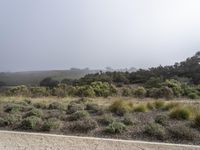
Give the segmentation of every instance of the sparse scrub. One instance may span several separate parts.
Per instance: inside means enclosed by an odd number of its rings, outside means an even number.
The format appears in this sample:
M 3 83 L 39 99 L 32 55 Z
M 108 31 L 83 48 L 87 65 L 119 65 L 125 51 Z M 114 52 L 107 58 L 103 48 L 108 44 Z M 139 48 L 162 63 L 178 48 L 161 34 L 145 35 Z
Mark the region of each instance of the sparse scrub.
M 21 129 L 28 130 L 39 130 L 42 124 L 42 122 L 41 118 L 35 116 L 32 116 L 28 117 L 23 120 L 22 121 L 20 127 Z
M 60 120 L 59 120 L 56 118 L 50 118 L 44 122 L 41 129 L 43 131 L 52 131 L 50 130 L 55 129 L 59 128 L 60 124 Z
M 42 110 L 34 108 L 33 109 L 26 113 L 25 117 L 34 116 L 42 118 L 44 114 L 43 114 Z
M 82 104 L 78 104 L 74 102 L 72 102 L 68 105 L 67 109 L 67 113 L 70 114 L 71 114 L 77 111 L 84 110 L 84 105 Z
M 88 103 L 86 106 L 86 110 L 91 113 L 93 113 L 102 114 L 103 112 L 103 108 L 101 107 L 97 104 L 92 103 Z
M 63 104 L 58 102 L 54 102 L 48 105 L 50 106 L 47 108 L 52 109 L 64 110 L 65 108 Z
M 126 125 L 121 122 L 114 122 L 110 124 L 106 127 L 105 132 L 113 134 L 120 133 L 124 132 L 126 129 Z
M 98 119 L 98 122 L 103 125 L 108 125 L 116 120 L 115 119 L 112 115 L 113 114 L 106 114 L 102 116 Z
M 72 121 L 76 121 L 82 119 L 83 119 L 90 116 L 88 112 L 86 111 L 78 111 L 74 113 L 69 116 L 68 120 Z
M 134 123 L 131 117 L 129 116 L 131 115 L 125 115 L 123 118 L 122 122 L 126 125 L 129 126 L 129 125 L 133 125 Z

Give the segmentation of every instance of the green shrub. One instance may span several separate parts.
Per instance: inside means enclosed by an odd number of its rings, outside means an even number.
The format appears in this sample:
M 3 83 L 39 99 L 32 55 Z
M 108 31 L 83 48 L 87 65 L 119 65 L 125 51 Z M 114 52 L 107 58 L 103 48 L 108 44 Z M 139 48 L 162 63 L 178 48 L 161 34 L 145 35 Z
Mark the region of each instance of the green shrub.
M 4 107 L 4 111 L 8 113 L 13 113 L 11 114 L 17 113 L 23 110 L 23 106 L 18 104 L 8 104 Z
M 86 118 L 87 117 L 89 117 L 89 113 L 86 111 L 78 111 L 70 115 L 68 119 L 71 121 L 75 121 Z
M 71 114 L 78 111 L 84 110 L 84 106 L 82 104 L 74 103 L 76 102 L 72 102 L 68 105 L 67 109 L 67 113 L 70 114 Z
M 104 109 L 97 104 L 92 103 L 88 103 L 86 106 L 86 110 L 91 113 L 95 113 L 99 115 L 103 114 L 104 113 Z
M 51 118 L 47 120 L 43 123 L 42 127 L 42 131 L 49 131 L 53 129 L 59 128 L 60 124 L 60 120 L 59 120 L 56 118 Z
M 129 126 L 129 125 L 133 125 L 134 122 L 133 121 L 131 117 L 129 116 L 131 115 L 125 115 L 123 118 L 122 122 L 126 125 Z
M 191 99 L 198 99 L 199 97 L 197 93 L 193 92 L 192 92 L 188 94 L 188 97 Z
M 192 110 L 186 107 L 181 107 L 183 108 L 179 107 L 174 109 L 170 112 L 170 115 L 169 113 L 170 118 L 175 119 L 179 119 L 188 120 L 191 116 L 192 112 L 190 111 Z
M 95 96 L 95 92 L 92 86 L 88 85 L 83 85 L 85 86 L 79 86 L 77 87 L 77 91 L 76 95 L 82 97 L 94 97 Z
M 22 85 L 18 86 L 12 88 L 8 91 L 8 95 L 15 96 L 28 96 L 30 93 L 28 88 L 26 87 L 28 86 Z
M 47 109 L 48 107 L 46 104 L 42 103 L 35 103 L 32 105 L 36 108 L 41 109 Z
M 147 92 L 145 88 L 143 87 L 137 87 L 139 88 L 135 89 L 134 95 L 137 97 L 142 98 L 144 98 Z
M 49 104 L 49 107 L 47 108 L 52 109 L 64 110 L 65 109 L 63 104 L 58 102 L 51 102 L 53 103 Z
M 137 106 L 134 108 L 135 113 L 136 112 L 146 112 L 147 110 L 147 108 L 145 104 L 141 104 Z
M 150 102 L 147 103 L 147 107 L 150 111 L 151 110 L 155 109 L 154 103 Z
M 162 108 L 165 110 L 170 110 L 174 108 L 179 107 L 179 103 L 171 102 L 172 103 L 168 103 Z
M 7 121 L 5 119 L 0 117 L 0 127 L 4 127 L 7 126 Z
M 132 96 L 133 95 L 132 90 L 131 88 L 123 88 L 122 91 L 122 96 Z
M 7 114 L 9 115 L 5 115 L 3 119 L 5 120 L 6 125 L 11 126 L 18 124 L 21 120 L 22 118 L 22 116 L 17 114 Z
M 41 125 L 42 125 L 42 121 L 41 118 L 35 116 L 31 116 L 29 117 L 28 117 L 23 120 L 22 121 L 20 127 L 25 130 L 27 130 L 31 129 L 36 130 L 40 129 Z
M 57 86 L 53 88 L 52 93 L 53 96 L 64 97 L 68 96 L 67 95 L 67 85 L 65 84 L 58 84 Z
M 180 140 L 180 139 L 185 140 L 194 140 L 197 136 L 198 138 L 198 133 L 194 130 L 188 127 L 181 125 L 176 125 L 174 126 L 173 126 L 169 128 L 169 132 L 171 133 L 174 138 L 176 138 Z
M 98 119 L 98 122 L 102 124 L 103 125 L 108 125 L 116 120 L 115 119 L 112 115 L 113 114 L 106 114 L 102 116 Z
M 46 96 L 50 95 L 49 90 L 48 92 L 47 88 L 43 87 L 33 87 L 29 88 L 29 89 L 31 93 L 32 98 L 33 97 L 37 97 Z
M 110 108 L 110 111 L 118 115 L 122 116 L 126 114 L 127 113 L 132 109 L 130 104 L 127 102 L 123 100 L 118 100 L 116 101 L 110 105 L 109 110 Z
M 160 139 L 164 139 L 166 134 L 165 128 L 162 126 L 158 124 L 154 123 L 150 123 L 146 125 L 145 128 L 144 132 L 150 136 L 156 137 L 156 138 Z
M 155 123 L 156 123 L 160 124 L 164 126 L 168 125 L 167 119 L 168 121 L 168 116 L 166 115 L 160 114 L 156 116 L 155 119 Z
M 182 84 L 178 81 L 173 79 L 169 80 L 166 80 L 163 85 L 168 87 L 172 89 L 173 90 L 173 94 L 177 97 L 181 96 L 183 92 L 181 85 Z
M 194 119 L 194 123 L 196 127 L 200 128 L 200 114 L 197 114 Z
M 120 122 L 114 122 L 110 124 L 106 127 L 105 132 L 113 134 L 120 133 L 124 132 L 126 129 L 126 125 Z
M 157 101 L 155 101 L 154 104 L 156 109 L 163 109 L 165 105 L 165 102 L 161 100 Z
M 162 91 L 160 93 L 163 95 L 161 96 L 167 99 L 172 99 L 174 97 L 174 93 L 172 89 L 167 86 L 163 86 L 160 90 Z M 181 93 L 180 92 L 180 94 L 181 94 Z
M 70 130 L 73 132 L 88 132 L 98 127 L 98 125 L 96 121 L 90 118 L 85 118 L 84 120 L 73 122 L 73 124 L 69 126 Z
M 25 116 L 27 117 L 32 116 L 41 117 L 39 118 L 43 117 L 44 114 L 43 113 L 40 109 L 33 108 L 31 111 L 27 112 Z

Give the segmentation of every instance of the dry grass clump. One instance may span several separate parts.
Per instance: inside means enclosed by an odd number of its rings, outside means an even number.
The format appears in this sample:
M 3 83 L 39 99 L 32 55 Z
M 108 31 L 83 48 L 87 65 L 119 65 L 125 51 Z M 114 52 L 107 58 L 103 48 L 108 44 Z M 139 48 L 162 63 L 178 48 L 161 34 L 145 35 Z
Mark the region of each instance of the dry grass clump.
M 141 104 L 135 107 L 134 108 L 133 110 L 136 112 L 146 112 L 147 110 L 147 106 L 145 104 Z
M 159 101 L 155 101 L 154 104 L 155 108 L 158 109 L 163 109 L 165 105 L 165 101 L 161 100 L 157 100 Z
M 192 111 L 191 108 L 187 107 L 178 107 L 176 108 L 175 108 L 171 111 L 169 115 L 171 117 L 169 118 L 176 119 L 181 119 L 186 120 L 190 119 L 191 115 L 192 115 Z

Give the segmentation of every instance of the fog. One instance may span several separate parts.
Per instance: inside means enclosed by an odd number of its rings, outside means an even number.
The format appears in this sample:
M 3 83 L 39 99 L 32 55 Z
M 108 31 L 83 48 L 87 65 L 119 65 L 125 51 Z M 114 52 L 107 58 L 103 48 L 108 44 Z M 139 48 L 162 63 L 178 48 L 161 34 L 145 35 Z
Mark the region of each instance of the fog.
M 102 69 L 108 66 L 115 68 L 127 68 L 131 67 L 142 68 L 147 68 L 153 66 L 173 64 L 195 54 L 195 52 L 200 50 L 200 0 L 16 0 L 0 0 L 0 71 L 16 71 L 39 70 L 62 69 L 67 69 L 72 67 L 81 68 Z

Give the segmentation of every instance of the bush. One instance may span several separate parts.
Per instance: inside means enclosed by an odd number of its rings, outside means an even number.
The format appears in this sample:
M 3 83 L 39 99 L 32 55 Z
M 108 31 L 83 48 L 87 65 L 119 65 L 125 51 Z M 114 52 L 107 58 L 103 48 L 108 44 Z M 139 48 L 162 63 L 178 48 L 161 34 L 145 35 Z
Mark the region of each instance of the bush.
M 90 112 L 91 113 L 96 113 L 100 115 L 104 113 L 104 111 L 102 107 L 101 107 L 97 104 L 90 103 L 86 105 L 86 110 Z
M 191 99 L 198 99 L 199 97 L 197 93 L 192 92 L 188 94 L 188 97 Z
M 108 125 L 115 121 L 115 118 L 110 114 L 106 114 L 102 116 L 98 119 L 98 122 L 104 125 Z
M 86 111 L 78 111 L 76 112 L 72 114 L 71 113 L 71 117 L 70 115 L 68 119 L 71 121 L 76 121 L 80 119 L 85 119 L 83 118 L 89 117 L 89 113 Z
M 50 95 L 49 90 L 48 92 L 47 88 L 43 87 L 32 87 L 31 86 L 30 91 L 32 97 L 37 97 L 46 96 Z
M 7 115 L 3 118 L 5 121 L 6 125 L 11 126 L 18 124 L 21 120 L 22 119 L 21 115 L 13 114 L 9 114 Z
M 163 85 L 168 87 L 172 89 L 173 90 L 173 94 L 177 97 L 181 96 L 183 92 L 181 85 L 182 84 L 178 81 L 173 79 L 169 80 L 166 80 Z
M 157 101 L 155 101 L 154 104 L 156 109 L 163 109 L 165 105 L 165 102 L 161 100 Z
M 194 140 L 197 136 L 198 138 L 198 134 L 195 130 L 191 129 L 188 127 L 181 125 L 176 125 L 174 126 L 173 126 L 169 128 L 169 132 L 171 133 L 174 138 L 185 140 Z
M 51 118 L 47 120 L 43 123 L 42 128 L 43 131 L 49 131 L 53 129 L 59 128 L 60 124 L 60 120 L 59 120 L 56 118 Z
M 129 125 L 133 125 L 133 121 L 131 117 L 129 115 L 125 115 L 123 118 L 122 122 L 126 125 L 129 126 Z
M 106 127 L 105 132 L 113 134 L 120 133 L 124 132 L 126 129 L 126 125 L 122 124 L 124 123 L 118 122 L 114 122 L 110 124 Z
M 0 118 L 0 127 L 4 127 L 7 126 L 7 122 L 4 118 Z
M 170 110 L 176 107 L 179 107 L 179 103 L 171 102 L 172 103 L 168 103 L 162 108 L 165 110 Z
M 48 105 L 50 106 L 47 108 L 52 109 L 64 110 L 65 109 L 63 104 L 62 104 L 58 102 L 54 102 Z
M 145 104 L 141 104 L 137 106 L 134 108 L 135 113 L 136 112 L 146 112 L 147 110 L 147 108 Z
M 200 128 L 200 114 L 197 114 L 194 119 L 194 123 L 196 127 Z
M 69 127 L 71 131 L 76 132 L 88 132 L 96 128 L 98 125 L 96 121 L 90 118 L 86 118 L 83 120 L 74 122 L 71 126 L 70 124 L 70 127 Z
M 168 121 L 168 116 L 167 115 L 159 114 L 161 115 L 157 115 L 155 118 L 155 123 L 157 123 L 164 126 L 168 125 L 167 119 Z
M 132 90 L 131 88 L 123 88 L 122 91 L 122 96 L 128 96 L 126 97 L 131 96 L 133 95 Z
M 163 97 L 167 99 L 172 99 L 174 97 L 174 93 L 172 89 L 167 86 L 163 86 L 161 89 L 162 98 Z
M 111 111 L 112 112 L 118 115 L 122 116 L 126 114 L 127 113 L 132 109 L 130 104 L 127 102 L 123 100 L 119 100 L 115 101 L 115 102 L 111 104 L 109 108 Z
M 154 123 L 150 123 L 145 126 L 145 131 L 144 132 L 150 136 L 153 136 L 159 139 L 161 139 L 165 138 L 166 132 L 164 127 L 158 124 Z
M 21 126 L 20 127 L 25 130 L 33 129 L 34 130 L 38 130 L 41 126 L 42 122 L 41 118 L 35 116 L 31 116 L 26 118 L 21 122 Z
M 79 86 L 77 87 L 77 91 L 76 95 L 82 97 L 94 97 L 95 96 L 95 92 L 92 86 L 88 85 L 84 85 L 86 86 Z
M 14 87 L 8 91 L 8 95 L 15 96 L 28 96 L 29 95 L 29 91 L 27 87 L 28 86 L 22 85 Z
M 143 87 L 139 87 L 135 90 L 134 94 L 135 96 L 140 98 L 144 98 L 146 94 L 147 93 L 145 88 Z
M 42 103 L 35 103 L 32 105 L 36 108 L 41 109 L 47 109 L 48 107 L 46 104 Z
M 28 117 L 31 116 L 35 116 L 40 118 L 43 117 L 43 112 L 39 109 L 33 108 L 32 110 L 25 114 L 27 115 L 24 116 Z
M 155 108 L 154 103 L 149 102 L 147 103 L 147 107 L 149 110 L 153 110 Z
M 53 88 L 52 93 L 53 96 L 63 97 L 67 96 L 67 85 L 65 84 L 58 84 L 57 86 Z
M 170 113 L 170 115 L 169 113 L 170 118 L 175 119 L 181 119 L 188 120 L 191 116 L 192 113 L 190 109 L 186 107 L 180 108 L 182 107 L 180 107 L 173 109 Z
M 69 114 L 71 114 L 78 111 L 84 110 L 84 106 L 82 104 L 78 104 L 74 102 L 72 102 L 68 105 L 67 112 Z

